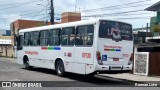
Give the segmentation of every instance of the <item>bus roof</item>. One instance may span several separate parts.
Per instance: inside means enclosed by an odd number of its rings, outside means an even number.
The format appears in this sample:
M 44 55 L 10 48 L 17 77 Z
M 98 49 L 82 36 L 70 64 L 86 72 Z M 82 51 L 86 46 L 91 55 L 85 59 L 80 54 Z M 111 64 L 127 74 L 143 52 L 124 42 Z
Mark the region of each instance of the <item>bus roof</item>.
M 100 20 L 106 20 L 111 21 L 115 21 L 115 20 L 101 19 L 92 19 L 90 20 L 84 20 L 72 22 L 65 23 L 52 25 L 43 26 L 31 28 L 23 29 L 19 30 L 19 32 L 23 32 L 36 31 L 45 30 L 50 29 L 54 28 L 52 29 L 60 28 L 69 27 L 82 25 L 93 24 L 94 24 Z M 122 21 L 118 21 L 116 22 L 120 22 Z M 126 22 L 121 22 L 124 23 Z M 129 24 L 128 22 L 127 24 Z

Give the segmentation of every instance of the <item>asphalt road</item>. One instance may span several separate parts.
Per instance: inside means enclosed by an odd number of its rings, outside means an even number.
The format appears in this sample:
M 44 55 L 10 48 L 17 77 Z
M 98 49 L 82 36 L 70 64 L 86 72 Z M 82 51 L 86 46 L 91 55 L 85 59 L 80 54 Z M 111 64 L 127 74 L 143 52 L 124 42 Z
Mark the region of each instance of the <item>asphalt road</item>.
M 15 59 L 0 58 L 0 81 L 53 81 L 52 83 L 56 84 L 55 87 L 70 87 L 68 88 L 75 87 L 93 87 L 93 89 L 95 89 L 94 87 L 113 87 L 123 87 L 128 86 L 126 87 L 133 86 L 134 86 L 135 82 L 131 81 L 124 80 L 113 78 L 108 77 L 104 76 L 97 75 L 93 77 L 87 77 L 83 75 L 80 75 L 71 73 L 67 73 L 65 77 L 61 77 L 57 76 L 54 70 L 39 68 L 35 68 L 32 70 L 26 70 L 23 65 L 20 65 L 15 62 Z M 0 88 L 0 90 L 5 90 L 1 88 Z M 80 90 L 82 89 L 77 89 Z

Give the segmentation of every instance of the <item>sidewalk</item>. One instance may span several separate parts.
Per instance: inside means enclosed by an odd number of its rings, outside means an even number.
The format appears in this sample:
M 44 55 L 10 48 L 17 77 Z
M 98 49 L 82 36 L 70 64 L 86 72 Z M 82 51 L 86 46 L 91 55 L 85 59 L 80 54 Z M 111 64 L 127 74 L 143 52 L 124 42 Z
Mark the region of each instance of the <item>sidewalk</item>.
M 0 57 L 0 60 L 4 60 L 12 62 L 16 62 L 16 58 L 12 58 L 4 57 Z
M 124 73 L 122 74 L 97 74 L 100 75 L 110 77 L 116 78 L 119 79 L 123 79 L 127 80 L 140 82 L 151 81 L 160 81 L 160 76 L 156 76 L 152 77 L 148 76 L 136 75 L 134 74 Z

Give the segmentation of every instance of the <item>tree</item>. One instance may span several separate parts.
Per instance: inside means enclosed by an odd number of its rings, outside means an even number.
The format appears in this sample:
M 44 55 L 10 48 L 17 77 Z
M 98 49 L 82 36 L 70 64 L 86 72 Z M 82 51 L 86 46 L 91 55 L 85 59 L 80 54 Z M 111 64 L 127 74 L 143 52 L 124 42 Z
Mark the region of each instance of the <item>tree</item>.
M 154 25 L 152 29 L 154 32 L 160 32 L 160 25 Z

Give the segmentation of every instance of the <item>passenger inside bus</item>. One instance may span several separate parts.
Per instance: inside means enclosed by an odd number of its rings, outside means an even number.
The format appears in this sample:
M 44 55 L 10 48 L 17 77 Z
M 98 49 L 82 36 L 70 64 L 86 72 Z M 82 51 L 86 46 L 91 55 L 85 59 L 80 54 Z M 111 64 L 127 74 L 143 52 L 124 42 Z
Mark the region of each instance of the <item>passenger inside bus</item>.
M 83 45 L 83 40 L 81 38 L 77 37 L 75 39 L 75 45 Z

